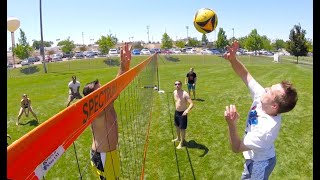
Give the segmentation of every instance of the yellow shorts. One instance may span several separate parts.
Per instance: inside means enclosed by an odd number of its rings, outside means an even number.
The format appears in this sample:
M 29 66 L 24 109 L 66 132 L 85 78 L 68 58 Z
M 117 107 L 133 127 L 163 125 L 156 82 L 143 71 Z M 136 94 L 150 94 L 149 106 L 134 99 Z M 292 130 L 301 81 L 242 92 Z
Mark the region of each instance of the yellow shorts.
M 94 170 L 98 175 L 100 179 L 104 179 L 111 180 L 118 179 L 120 175 L 120 161 L 118 149 L 110 152 L 97 152 L 93 150 L 92 149 L 90 154 L 91 160 L 91 166 L 92 164 Z

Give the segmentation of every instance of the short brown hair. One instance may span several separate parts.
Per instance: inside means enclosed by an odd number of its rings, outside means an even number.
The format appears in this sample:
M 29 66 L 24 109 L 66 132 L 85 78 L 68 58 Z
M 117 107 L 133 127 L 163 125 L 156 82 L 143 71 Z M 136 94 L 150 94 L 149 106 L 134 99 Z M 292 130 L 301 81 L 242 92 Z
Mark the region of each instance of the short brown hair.
M 279 105 L 278 114 L 283 113 L 291 111 L 295 106 L 298 100 L 297 92 L 295 88 L 294 88 L 292 83 L 288 81 L 285 80 L 280 83 L 285 92 L 282 96 L 278 96 L 275 98 L 275 102 Z
M 99 80 L 97 79 L 89 83 L 87 83 L 83 89 L 83 95 L 85 96 L 89 94 L 94 91 L 94 86 L 99 83 Z

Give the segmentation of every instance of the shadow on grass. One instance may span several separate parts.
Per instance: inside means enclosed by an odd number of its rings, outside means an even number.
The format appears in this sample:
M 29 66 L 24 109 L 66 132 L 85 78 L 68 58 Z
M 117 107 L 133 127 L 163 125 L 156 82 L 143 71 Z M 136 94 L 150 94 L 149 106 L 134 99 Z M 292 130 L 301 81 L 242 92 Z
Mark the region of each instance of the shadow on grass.
M 39 122 L 34 119 L 32 120 L 31 120 L 25 123 L 21 123 L 20 121 L 19 125 L 26 125 L 35 126 L 39 125 Z
M 208 153 L 209 149 L 205 146 L 201 144 L 199 144 L 195 141 L 193 140 L 189 140 L 191 141 L 186 142 L 186 147 L 189 148 L 193 148 L 197 149 L 204 150 L 203 154 L 198 157 L 203 157 Z
M 119 60 L 117 60 L 106 58 L 108 59 L 103 60 L 105 61 L 103 62 L 109 66 L 119 66 L 120 64 Z
M 206 100 L 197 98 L 195 98 L 197 99 L 191 99 L 194 101 L 199 101 L 202 102 Z
M 36 66 L 27 66 L 29 67 L 21 68 L 20 71 L 21 73 L 26 74 L 33 74 L 40 71 L 38 67 Z
M 170 56 L 168 55 L 164 55 L 166 56 L 162 56 L 167 60 L 173 62 L 179 62 L 180 61 L 179 58 Z

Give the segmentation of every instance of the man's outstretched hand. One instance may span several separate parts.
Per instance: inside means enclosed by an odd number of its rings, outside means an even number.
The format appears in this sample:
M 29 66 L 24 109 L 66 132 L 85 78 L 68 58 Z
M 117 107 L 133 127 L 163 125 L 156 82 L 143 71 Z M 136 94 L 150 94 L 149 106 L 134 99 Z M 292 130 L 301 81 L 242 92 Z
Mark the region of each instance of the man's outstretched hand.
M 230 48 L 230 46 L 226 46 L 227 50 L 227 52 L 222 56 L 226 59 L 230 61 L 235 60 L 236 60 L 236 52 L 237 52 L 239 47 L 239 43 L 238 41 L 234 41 L 231 46 Z
M 132 44 L 129 49 L 129 44 L 126 42 L 124 46 L 121 47 L 120 54 L 120 66 L 121 74 L 129 70 L 130 66 L 131 56 L 131 54 Z

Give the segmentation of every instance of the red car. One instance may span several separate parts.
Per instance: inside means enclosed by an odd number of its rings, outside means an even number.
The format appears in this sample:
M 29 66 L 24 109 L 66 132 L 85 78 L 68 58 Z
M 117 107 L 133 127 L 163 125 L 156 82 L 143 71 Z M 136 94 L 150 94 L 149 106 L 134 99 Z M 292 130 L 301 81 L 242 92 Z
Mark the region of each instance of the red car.
M 45 61 L 48 62 L 52 62 L 52 57 L 51 59 L 50 55 L 46 55 L 45 57 Z
M 173 52 L 169 49 L 162 49 L 161 52 L 161 54 L 173 54 Z

